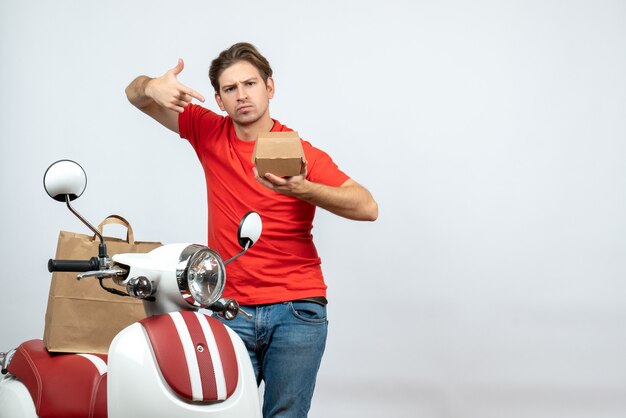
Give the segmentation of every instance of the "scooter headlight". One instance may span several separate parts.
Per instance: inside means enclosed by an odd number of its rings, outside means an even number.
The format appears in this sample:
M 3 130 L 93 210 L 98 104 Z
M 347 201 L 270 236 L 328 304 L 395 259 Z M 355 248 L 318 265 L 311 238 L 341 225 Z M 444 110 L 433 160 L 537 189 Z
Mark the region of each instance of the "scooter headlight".
M 213 304 L 221 297 L 225 283 L 225 270 L 223 262 L 218 253 L 207 247 L 193 245 L 187 247 L 180 256 L 180 263 L 177 272 L 177 277 L 179 289 L 184 299 L 191 305 L 197 307 L 207 307 Z

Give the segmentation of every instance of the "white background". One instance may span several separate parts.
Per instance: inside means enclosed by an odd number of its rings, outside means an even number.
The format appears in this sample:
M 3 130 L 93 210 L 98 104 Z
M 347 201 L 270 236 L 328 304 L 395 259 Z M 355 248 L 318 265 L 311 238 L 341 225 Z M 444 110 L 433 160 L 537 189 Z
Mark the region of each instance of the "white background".
M 216 109 L 207 75 L 210 60 L 235 41 L 251 41 L 268 57 L 275 71 L 276 92 L 271 115 L 300 132 L 301 136 L 328 152 L 349 175 L 369 188 L 381 206 L 377 223 L 354 223 L 318 210 L 314 232 L 329 287 L 330 336 L 310 417 L 417 417 L 456 418 L 625 417 L 626 409 L 626 3 L 622 1 L 313 1 L 68 1 L 0 0 L 0 194 L 2 198 L 0 222 L 0 349 L 9 349 L 25 339 L 42 337 L 49 280 L 45 261 L 54 254 L 59 229 L 88 232 L 63 206 L 46 197 L 41 177 L 50 163 L 63 157 L 78 160 L 88 173 L 88 190 L 74 206 L 95 224 L 113 212 L 130 219 L 137 239 L 170 242 L 204 242 L 206 226 L 204 178 L 191 146 L 134 109 L 125 99 L 124 88 L 137 74 L 160 75 L 184 57 L 186 65 L 181 81 L 205 94 L 209 108 Z

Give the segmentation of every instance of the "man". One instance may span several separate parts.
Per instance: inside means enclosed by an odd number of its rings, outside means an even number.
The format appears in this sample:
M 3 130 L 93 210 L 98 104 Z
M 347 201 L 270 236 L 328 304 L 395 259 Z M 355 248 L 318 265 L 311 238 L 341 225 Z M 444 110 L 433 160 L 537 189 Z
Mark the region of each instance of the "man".
M 228 116 L 221 116 L 191 102 L 194 98 L 204 103 L 204 96 L 181 83 L 176 79 L 184 67 L 183 61 L 157 79 L 139 75 L 125 90 L 129 101 L 145 113 L 190 142 L 202 164 L 207 185 L 208 221 L 208 245 L 225 255 L 238 253 L 238 244 L 233 234 L 242 216 L 252 210 L 259 212 L 263 221 L 263 235 L 247 255 L 229 266 L 225 297 L 236 299 L 245 311 L 253 315 L 252 321 L 240 315 L 228 324 L 242 337 L 249 351 L 259 384 L 265 382 L 263 417 L 307 417 L 327 334 L 326 303 L 326 287 L 311 233 L 313 217 L 317 206 L 348 219 L 374 221 L 378 216 L 378 207 L 370 193 L 340 170 L 326 153 L 302 140 L 306 160 L 300 175 L 282 178 L 271 173 L 260 178 L 250 158 L 259 132 L 292 130 L 270 117 L 269 102 L 275 94 L 270 63 L 249 43 L 238 43 L 223 51 L 211 64 L 209 75 L 218 107 Z

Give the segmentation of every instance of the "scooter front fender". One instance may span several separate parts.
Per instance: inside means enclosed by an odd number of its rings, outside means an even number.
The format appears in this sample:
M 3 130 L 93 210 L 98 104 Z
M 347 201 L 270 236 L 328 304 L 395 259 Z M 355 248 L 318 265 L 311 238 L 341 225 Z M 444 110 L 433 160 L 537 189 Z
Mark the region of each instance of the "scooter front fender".
M 114 339 L 109 349 L 107 391 L 108 389 L 108 418 L 119 418 L 132 416 L 169 417 L 173 416 L 235 418 L 239 417 L 254 418 L 262 418 L 256 378 L 245 346 L 236 333 L 226 326 L 236 354 L 238 369 L 238 382 L 234 393 L 224 401 L 206 403 L 183 400 L 168 386 L 161 373 L 146 332 L 141 323 L 135 323 L 121 331 Z

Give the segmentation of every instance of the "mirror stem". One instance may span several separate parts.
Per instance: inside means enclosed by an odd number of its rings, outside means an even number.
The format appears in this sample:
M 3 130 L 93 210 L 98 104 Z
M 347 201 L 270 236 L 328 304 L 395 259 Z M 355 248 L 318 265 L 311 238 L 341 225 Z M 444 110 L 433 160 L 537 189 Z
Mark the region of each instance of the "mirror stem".
M 231 262 L 235 260 L 244 254 L 245 254 L 248 249 L 250 245 L 250 241 L 248 241 L 245 246 L 243 250 L 243 251 L 224 262 L 224 265 L 228 265 Z
M 65 194 L 65 201 L 67 206 L 70 211 L 98 237 L 100 241 L 99 250 L 99 258 L 102 259 L 107 257 L 107 252 L 106 247 L 102 234 L 85 219 L 71 206 L 70 201 L 69 195 Z

